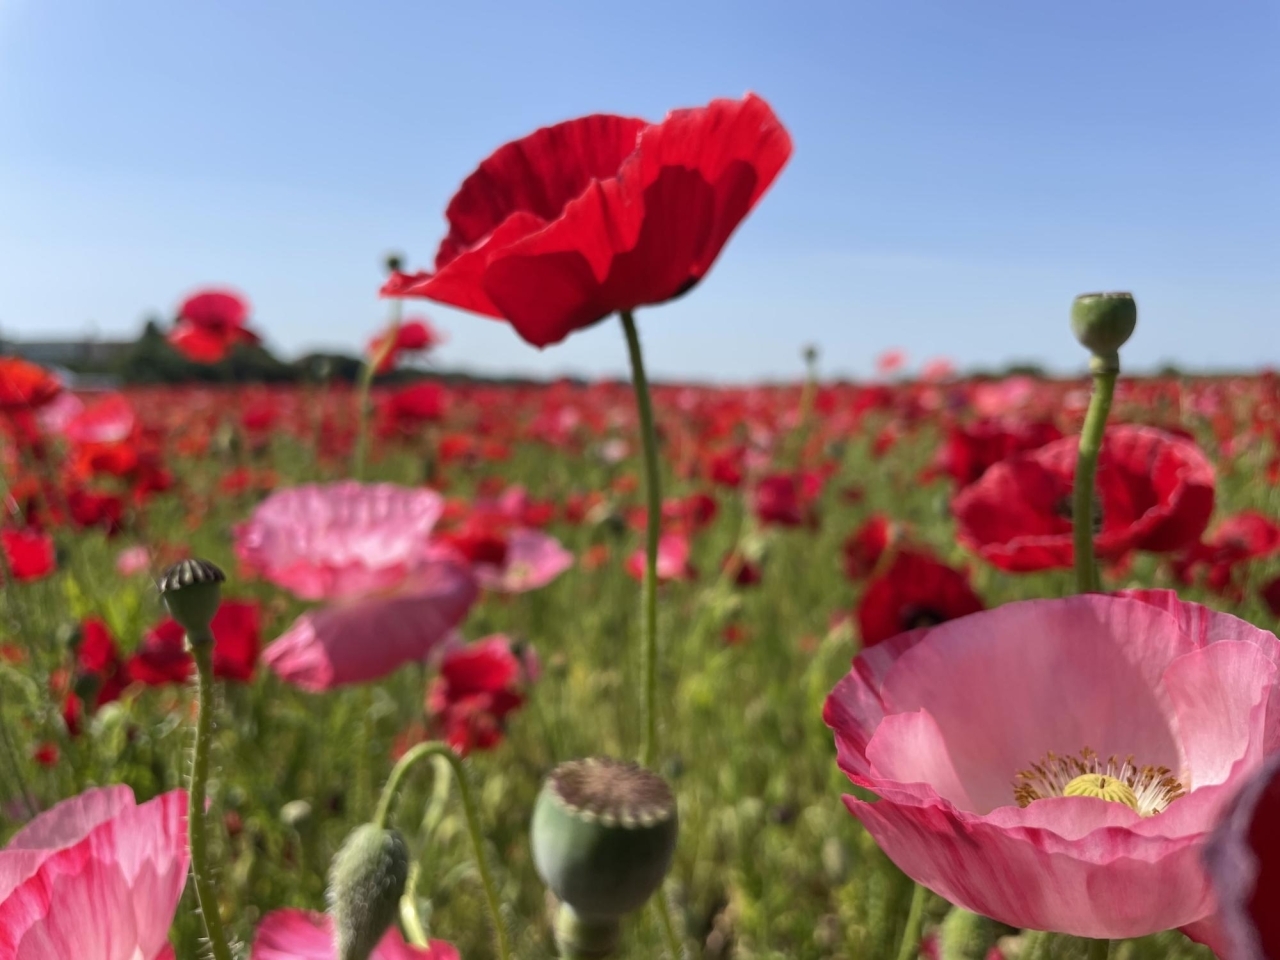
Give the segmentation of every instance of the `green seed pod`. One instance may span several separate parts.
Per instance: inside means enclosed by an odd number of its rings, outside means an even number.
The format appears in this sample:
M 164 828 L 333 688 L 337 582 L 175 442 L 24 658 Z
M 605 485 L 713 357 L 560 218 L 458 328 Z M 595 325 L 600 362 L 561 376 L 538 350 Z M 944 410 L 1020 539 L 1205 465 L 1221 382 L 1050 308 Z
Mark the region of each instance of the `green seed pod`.
M 404 260 L 403 255 L 397 252 L 389 252 L 384 259 L 384 268 L 390 274 L 399 273 L 403 268 Z
M 334 925 L 338 960 L 367 960 L 397 915 L 399 902 L 404 892 L 409 868 L 409 854 L 407 846 L 399 832 L 365 823 L 351 832 L 331 864 L 327 894 L 328 910 Z
M 220 604 L 221 583 L 225 582 L 225 575 L 214 563 L 199 559 L 186 559 L 168 568 L 162 575 L 158 583 L 159 589 L 172 616 L 185 630 L 191 643 L 212 643 L 209 626 Z
M 1078 341 L 1097 358 L 1107 361 L 1115 360 L 1119 349 L 1126 343 L 1135 330 L 1137 319 L 1136 303 L 1131 293 L 1118 292 L 1114 293 L 1093 293 L 1081 295 L 1074 299 L 1071 312 L 1072 329 Z
M 1011 932 L 1011 928 L 988 918 L 953 906 L 940 925 L 938 936 L 939 960 L 985 960 L 990 950 L 1003 937 Z
M 556 932 L 564 955 L 590 957 L 607 956 L 616 940 L 618 918 L 641 907 L 660 886 L 672 862 L 678 831 L 677 809 L 671 789 L 663 778 L 633 763 L 597 758 L 561 763 L 546 780 L 536 802 L 532 826 L 533 857 L 538 874 L 563 904 Z

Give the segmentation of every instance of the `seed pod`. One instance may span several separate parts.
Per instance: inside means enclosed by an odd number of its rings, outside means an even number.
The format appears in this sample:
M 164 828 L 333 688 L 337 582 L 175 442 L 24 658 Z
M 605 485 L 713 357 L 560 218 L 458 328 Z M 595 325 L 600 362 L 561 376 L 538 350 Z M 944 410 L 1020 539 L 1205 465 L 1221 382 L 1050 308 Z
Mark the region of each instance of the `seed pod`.
M 1134 332 L 1137 320 L 1136 302 L 1130 292 L 1092 293 L 1078 296 L 1073 302 L 1071 314 L 1071 325 L 1076 338 L 1097 358 L 1113 358 Z
M 186 559 L 168 568 L 159 579 L 158 587 L 172 616 L 186 632 L 192 644 L 212 642 L 209 626 L 220 604 L 221 584 L 227 580 L 222 570 L 208 560 Z

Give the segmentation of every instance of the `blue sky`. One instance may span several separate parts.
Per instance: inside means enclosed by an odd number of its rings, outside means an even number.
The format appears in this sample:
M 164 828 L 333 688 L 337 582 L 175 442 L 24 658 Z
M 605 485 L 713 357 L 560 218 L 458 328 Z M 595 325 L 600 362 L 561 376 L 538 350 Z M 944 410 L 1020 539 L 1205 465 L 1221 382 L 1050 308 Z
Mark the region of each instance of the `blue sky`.
M 1072 295 L 1094 289 L 1133 289 L 1140 303 L 1140 327 L 1124 356 L 1134 368 L 1168 359 L 1199 367 L 1280 364 L 1280 6 L 1271 0 L 1206 3 L 1187 0 L 894 0 L 817 3 L 741 0 L 374 2 L 339 0 L 0 0 L 0 331 L 17 336 L 133 332 L 146 312 L 170 312 L 185 291 L 207 282 L 237 285 L 253 300 L 257 328 L 287 354 L 317 345 L 353 349 L 385 320 L 377 297 L 382 253 L 394 247 L 425 266 L 443 231 L 443 208 L 461 179 L 493 148 L 540 125 L 595 111 L 660 118 L 668 109 L 753 90 L 768 98 L 793 135 L 797 152 L 777 183 L 731 242 L 707 281 L 682 301 L 640 313 L 649 364 L 658 375 L 732 380 L 796 375 L 803 344 L 820 343 L 827 373 L 866 374 L 881 349 L 903 346 L 915 361 L 946 355 L 966 367 L 1026 358 L 1073 370 L 1083 361 L 1065 320 Z M 612 321 L 540 353 L 499 323 L 425 304 L 423 310 L 451 335 L 440 362 L 487 371 L 618 373 L 626 368 L 621 333 Z

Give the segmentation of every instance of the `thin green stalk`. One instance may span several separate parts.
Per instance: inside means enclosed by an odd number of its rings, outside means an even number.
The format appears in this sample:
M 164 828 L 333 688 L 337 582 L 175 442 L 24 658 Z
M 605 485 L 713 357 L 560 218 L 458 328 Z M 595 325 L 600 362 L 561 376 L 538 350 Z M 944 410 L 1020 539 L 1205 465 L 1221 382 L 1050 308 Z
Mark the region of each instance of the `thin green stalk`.
M 191 866 L 195 889 L 213 960 L 233 960 L 223 928 L 207 850 L 205 806 L 213 723 L 214 699 L 212 654 L 213 640 L 211 635 L 206 638 L 189 638 L 197 670 L 198 709 L 194 758 L 189 793 L 188 818 L 188 832 Z
M 1107 939 L 1093 940 L 1089 942 L 1087 957 L 1091 960 L 1107 960 L 1112 956 L 1114 941 Z
M 39 809 L 22 770 L 20 758 L 12 740 L 8 726 L 3 714 L 3 701 L 0 699 L 0 742 L 3 746 L 13 779 L 17 786 L 19 795 L 28 819 L 34 818 L 38 814 Z
M 645 574 L 642 587 L 642 621 L 643 643 L 642 668 L 643 700 L 643 731 L 640 764 L 651 768 L 656 761 L 658 753 L 657 694 L 657 555 L 660 532 L 662 497 L 656 433 L 649 387 L 644 367 L 638 332 L 631 311 L 623 310 L 620 315 L 627 341 L 641 430 L 646 476 L 647 517 Z
M 361 372 L 357 392 L 357 435 L 353 471 L 354 478 L 359 482 L 364 479 L 368 448 L 369 421 L 372 412 L 371 397 L 372 383 L 378 367 L 394 345 L 395 340 L 401 321 L 402 302 L 398 299 L 391 302 L 391 323 L 385 341 L 376 354 L 367 360 Z
M 905 927 L 896 960 L 914 960 L 918 955 L 922 929 L 924 908 L 928 892 L 922 885 L 916 884 L 914 888 Z
M 1094 551 L 1094 494 L 1097 463 L 1102 444 L 1118 372 L 1118 360 L 1114 365 L 1101 362 L 1096 358 L 1091 363 L 1094 373 L 1094 389 L 1080 438 L 1073 493 L 1073 518 L 1074 558 L 1077 590 L 1082 593 L 1099 591 L 1101 586 Z
M 448 744 L 437 741 L 431 741 L 414 746 L 402 756 L 393 769 L 384 787 L 373 822 L 380 827 L 385 827 L 400 783 L 409 770 L 424 757 L 437 756 L 447 761 L 455 774 L 463 807 L 475 859 L 497 939 L 499 960 L 511 960 L 512 955 L 505 924 L 502 918 L 497 891 L 484 853 L 483 838 L 474 797 L 461 759 Z
M 655 903 L 655 909 L 671 960 L 682 960 L 683 954 L 683 947 L 682 942 L 676 930 L 664 890 L 660 889 L 654 899 Z

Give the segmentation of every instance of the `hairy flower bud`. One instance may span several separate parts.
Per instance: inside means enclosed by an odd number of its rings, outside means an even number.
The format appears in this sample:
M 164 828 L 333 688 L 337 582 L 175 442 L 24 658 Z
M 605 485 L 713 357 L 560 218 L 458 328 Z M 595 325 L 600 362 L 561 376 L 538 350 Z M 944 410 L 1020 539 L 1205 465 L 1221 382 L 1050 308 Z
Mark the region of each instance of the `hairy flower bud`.
M 338 960 L 367 960 L 397 915 L 399 901 L 404 892 L 409 868 L 409 852 L 403 839 L 397 831 L 365 823 L 351 832 L 330 866 L 327 901 L 335 932 Z
M 990 952 L 1000 939 L 1011 932 L 1012 928 L 977 914 L 953 906 L 944 919 L 938 931 L 938 960 L 986 960 Z

